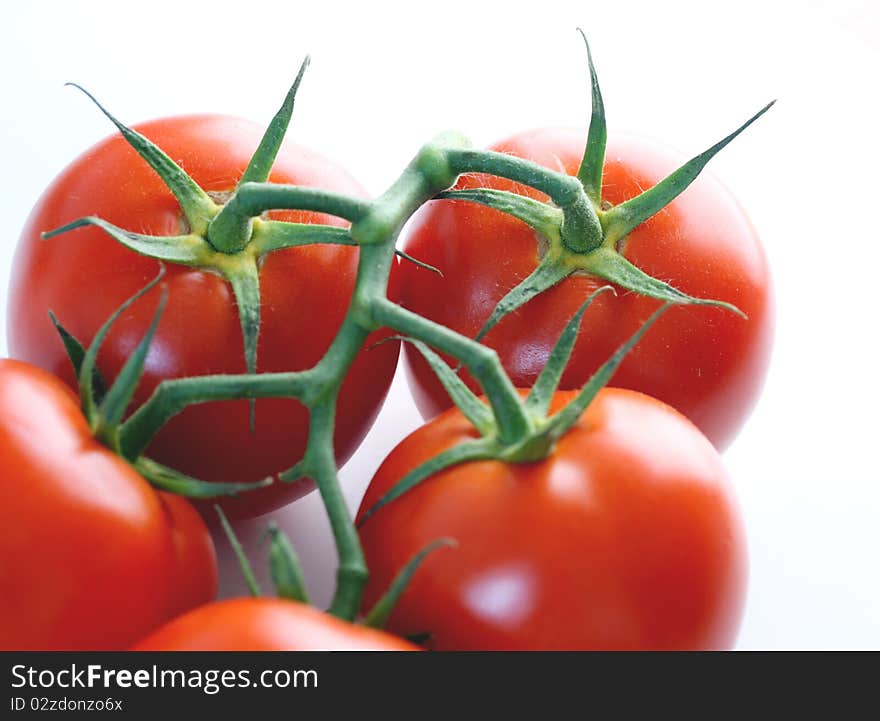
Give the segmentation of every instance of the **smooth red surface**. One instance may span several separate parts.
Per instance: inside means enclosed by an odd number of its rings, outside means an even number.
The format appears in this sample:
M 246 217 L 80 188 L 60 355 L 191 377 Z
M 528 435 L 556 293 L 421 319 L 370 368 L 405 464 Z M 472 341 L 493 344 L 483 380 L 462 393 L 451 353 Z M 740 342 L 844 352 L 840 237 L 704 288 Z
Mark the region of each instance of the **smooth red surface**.
M 50 308 L 72 334 L 86 344 L 115 309 L 156 275 L 159 263 L 127 250 L 99 229 L 85 228 L 44 242 L 39 235 L 84 215 L 96 215 L 123 228 L 142 233 L 171 235 L 184 232 L 179 205 L 159 178 L 118 135 L 95 146 L 64 170 L 38 201 L 21 236 L 13 267 L 8 309 L 8 338 L 10 355 L 37 364 L 73 384 L 74 378 L 62 345 L 48 317 Z M 255 433 L 250 433 L 248 401 L 229 401 L 188 408 L 163 429 L 148 449 L 149 456 L 203 480 L 237 482 L 255 480 L 286 469 L 301 459 L 306 443 L 308 413 L 296 400 L 258 400 Z M 288 371 L 309 368 L 323 356 L 343 319 L 354 285 L 358 251 L 353 247 L 321 245 L 270 253 L 261 267 L 261 331 L 258 347 L 258 371 Z M 237 307 L 230 286 L 216 274 L 166 264 L 169 296 L 134 404 L 141 404 L 163 378 L 246 371 Z M 137 127 L 177 162 L 207 191 L 232 191 L 260 140 L 262 128 L 231 117 L 202 115 L 156 120 Z M 340 465 L 353 453 L 377 416 L 396 367 L 399 344 L 391 342 L 360 352 L 341 390 L 335 440 Z M 270 180 L 331 189 L 362 196 L 363 190 L 344 170 L 308 150 L 288 144 L 278 155 Z M 109 335 L 98 362 L 103 375 L 112 380 L 147 329 L 160 291 L 156 288 L 124 314 Z M 277 508 L 312 490 L 311 482 L 275 485 L 222 503 L 231 516 L 251 516 Z M 274 219 L 342 225 L 344 221 L 312 212 L 272 213 Z M 375 334 L 366 343 L 367 348 L 383 336 Z
M 8 650 L 121 650 L 172 617 L 215 597 L 217 584 L 215 550 L 201 517 L 185 499 L 157 492 L 127 464 L 94 440 L 73 394 L 57 378 L 39 368 L 13 360 L 0 360 L 0 607 L 0 648 Z
M 400 634 L 429 633 L 435 649 L 721 649 L 733 646 L 740 622 L 746 589 L 747 559 L 744 531 L 729 480 L 716 450 L 686 418 L 655 399 L 627 390 L 605 388 L 548 459 L 526 465 L 484 460 L 455 466 L 437 474 L 378 511 L 359 530 L 371 573 L 364 603 L 368 609 L 413 554 L 437 538 L 455 538 L 459 547 L 437 550 L 426 559 L 393 614 L 387 629 Z M 361 506 L 362 514 L 409 471 L 433 455 L 474 435 L 474 430 L 457 410 L 448 411 L 409 436 L 389 455 L 372 480 Z M 558 409 L 572 394 L 557 393 L 554 405 Z
M 419 649 L 403 640 L 380 631 L 344 622 L 312 607 L 286 600 L 262 597 L 232 599 L 211 603 L 193 610 L 162 627 L 138 643 L 133 650 L 150 651 L 412 651 Z
M 731 302 L 748 314 L 748 321 L 718 308 L 688 306 L 670 309 L 626 358 L 611 384 L 649 394 L 675 407 L 693 420 L 721 451 L 733 440 L 758 398 L 770 359 L 774 320 L 771 278 L 760 240 L 738 203 L 717 180 L 704 173 L 672 204 L 629 234 L 622 254 L 641 269 L 691 295 Z M 404 247 L 409 254 L 442 270 L 443 277 L 408 263 L 401 265 L 403 303 L 409 308 L 473 338 L 501 298 L 536 267 L 539 257 L 537 236 L 527 225 L 498 211 L 466 202 L 434 201 L 415 217 Z M 532 386 L 564 326 L 590 292 L 605 282 L 589 276 L 569 277 L 500 322 L 483 341 L 497 350 L 516 386 Z M 620 289 L 617 297 L 605 293 L 588 309 L 561 388 L 578 388 L 648 317 L 660 303 Z M 635 137 L 609 139 L 602 196 L 615 206 L 657 183 L 686 159 Z M 575 175 L 584 150 L 585 133 L 573 130 L 541 130 L 519 134 L 493 148 Z M 411 390 L 424 417 L 430 418 L 451 405 L 448 396 L 417 350 L 406 348 Z M 545 199 L 534 190 L 486 176 L 465 177 L 460 187 L 487 186 Z M 478 386 L 465 375 L 474 390 Z

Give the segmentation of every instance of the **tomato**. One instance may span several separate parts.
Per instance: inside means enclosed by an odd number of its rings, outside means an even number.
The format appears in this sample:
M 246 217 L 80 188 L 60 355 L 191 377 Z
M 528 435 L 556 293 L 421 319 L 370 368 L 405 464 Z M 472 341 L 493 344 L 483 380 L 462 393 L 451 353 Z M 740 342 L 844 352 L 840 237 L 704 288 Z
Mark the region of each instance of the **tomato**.
M 216 596 L 217 577 L 214 547 L 201 517 L 184 498 L 157 492 L 129 465 L 94 440 L 75 396 L 57 378 L 36 367 L 15 360 L 0 360 L 0 575 L 0 648 L 19 650 L 72 649 L 107 650 L 124 648 L 167 620 Z
M 376 512 L 359 530 L 371 575 L 363 603 L 370 608 L 413 552 L 441 536 L 457 540 L 458 547 L 428 556 L 390 618 L 388 629 L 399 634 L 430 634 L 433 649 L 718 649 L 733 645 L 743 609 L 747 570 L 744 532 L 729 480 L 715 448 L 686 418 L 658 400 L 624 389 L 603 389 L 546 460 L 518 465 L 492 460 L 459 464 L 436 474 Z M 474 429 L 456 408 L 419 428 L 392 451 L 373 478 L 361 506 L 360 516 L 409 471 L 443 450 L 475 436 Z M 552 407 L 558 409 L 573 396 L 571 392 L 556 392 Z
M 418 650 L 414 646 L 401 639 L 381 631 L 345 622 L 304 604 L 283 599 L 262 597 L 230 599 L 202 606 L 170 622 L 135 645 L 133 650 L 146 651 L 303 651 L 315 650 L 330 651 L 380 651 L 384 650 L 401 651 Z
M 122 228 L 146 234 L 173 235 L 186 231 L 178 203 L 153 170 L 117 135 L 98 144 L 64 170 L 38 201 L 22 233 L 14 263 L 9 299 L 8 342 L 11 356 L 34 363 L 74 383 L 65 351 L 47 315 L 50 308 L 73 335 L 86 345 L 113 311 L 157 274 L 158 261 L 135 254 L 95 227 L 45 241 L 39 235 L 84 215 L 96 215 Z M 256 431 L 249 431 L 249 401 L 229 401 L 190 407 L 164 427 L 146 452 L 149 456 L 183 472 L 208 481 L 252 481 L 285 470 L 301 459 L 306 444 L 308 413 L 295 399 L 269 399 L 256 402 Z M 358 254 L 356 247 L 316 245 L 277 251 L 266 256 L 261 267 L 261 327 L 256 368 L 260 372 L 299 370 L 313 366 L 327 350 L 344 316 L 354 285 Z M 159 325 L 133 406 L 143 402 L 162 379 L 216 373 L 245 373 L 242 333 L 232 288 L 220 275 L 169 264 L 165 280 L 169 293 L 168 306 Z M 232 191 L 262 137 L 259 127 L 231 117 L 200 115 L 157 120 L 140 125 L 138 129 L 176 161 L 209 193 Z M 359 354 L 340 392 L 335 440 L 340 465 L 352 454 L 377 416 L 397 364 L 398 344 L 386 343 Z M 340 168 L 315 153 L 288 144 L 277 156 L 270 181 L 322 187 L 354 195 L 364 195 L 360 186 Z M 136 304 L 116 323 L 102 349 L 98 365 L 106 378 L 114 378 L 147 328 L 155 307 L 155 296 Z M 313 485 L 305 480 L 277 484 L 222 503 L 232 517 L 251 516 L 272 510 L 306 493 Z M 273 219 L 341 225 L 340 219 L 309 212 L 273 212 Z M 374 334 L 364 347 L 371 347 L 382 336 Z
M 672 204 L 630 233 L 622 247 L 623 256 L 646 272 L 693 296 L 731 302 L 747 314 L 747 320 L 714 306 L 673 307 L 627 357 L 612 381 L 613 385 L 643 392 L 670 404 L 690 418 L 721 451 L 733 440 L 758 398 L 769 363 L 774 321 L 771 278 L 760 240 L 750 222 L 731 194 L 715 179 L 703 174 Z M 442 276 L 410 264 L 401 266 L 401 298 L 405 306 L 473 338 L 501 298 L 536 268 L 541 246 L 532 228 L 498 211 L 462 201 L 436 201 L 416 215 L 404 247 L 409 254 L 442 270 Z M 606 282 L 593 276 L 570 276 L 501 321 L 483 340 L 496 350 L 517 387 L 533 385 L 563 327 L 590 292 Z M 561 388 L 579 388 L 660 303 L 621 289 L 616 297 L 605 293 L 588 310 Z M 648 141 L 632 138 L 612 138 L 607 148 L 602 198 L 615 206 L 652 186 L 680 165 L 684 159 Z M 582 131 L 540 130 L 516 135 L 493 148 L 575 176 L 584 151 L 585 135 Z M 447 395 L 417 350 L 406 348 L 411 389 L 423 417 L 430 418 L 451 405 Z M 464 177 L 458 187 L 490 186 L 546 200 L 532 189 L 493 177 Z M 464 376 L 473 389 L 478 387 L 471 377 Z

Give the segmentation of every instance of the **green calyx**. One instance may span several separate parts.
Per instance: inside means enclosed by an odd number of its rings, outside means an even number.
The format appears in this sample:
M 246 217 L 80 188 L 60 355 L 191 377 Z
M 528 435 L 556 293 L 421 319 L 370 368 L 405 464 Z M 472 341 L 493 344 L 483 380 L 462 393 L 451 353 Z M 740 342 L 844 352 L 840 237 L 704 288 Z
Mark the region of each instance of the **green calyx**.
M 259 217 L 267 210 L 294 207 L 307 210 L 310 197 L 321 209 L 332 213 L 335 199 L 339 216 L 350 219 L 363 210 L 363 201 L 305 188 L 285 188 L 281 199 L 273 186 L 266 182 L 291 120 L 296 94 L 310 59 L 306 57 L 281 107 L 274 117 L 236 187 L 223 205 L 219 205 L 172 159 L 143 135 L 121 123 L 89 93 L 80 86 L 71 84 L 86 94 L 120 131 L 127 142 L 157 173 L 178 201 L 190 230 L 187 234 L 172 236 L 153 236 L 131 232 L 93 216 L 81 218 L 43 234 L 46 239 L 86 226 L 98 227 L 133 252 L 158 260 L 217 273 L 228 281 L 236 299 L 243 338 L 245 367 L 248 373 L 256 373 L 260 314 L 259 268 L 265 255 L 276 250 L 316 243 L 354 244 L 344 229 L 271 220 Z M 254 424 L 254 405 L 251 401 L 251 428 Z
M 710 305 L 720 307 L 745 317 L 741 310 L 724 301 L 693 297 L 642 271 L 626 259 L 620 249 L 629 233 L 668 205 L 688 187 L 712 158 L 772 106 L 772 101 L 725 138 L 690 160 L 656 185 L 637 196 L 617 206 L 607 207 L 601 194 L 607 132 L 603 99 L 589 46 L 584 33 L 580 31 L 587 48 L 592 104 L 592 112 L 585 151 L 575 182 L 567 184 L 543 178 L 536 183 L 534 170 L 516 177 L 508 172 L 517 160 L 486 152 L 480 172 L 494 172 L 529 184 L 549 194 L 551 203 L 543 203 L 513 193 L 490 189 L 467 189 L 442 193 L 439 197 L 476 203 L 500 210 L 526 223 L 546 240 L 548 249 L 533 272 L 503 297 L 475 338 L 480 341 L 501 319 L 573 273 L 587 274 L 665 303 Z
M 274 479 L 266 478 L 251 482 L 231 483 L 217 483 L 200 480 L 163 465 L 141 453 L 127 454 L 124 447 L 123 420 L 144 370 L 147 354 L 167 300 L 167 292 L 162 288 L 157 308 L 149 328 L 128 359 L 112 384 L 108 385 L 98 370 L 97 361 L 100 350 L 113 325 L 124 312 L 159 284 L 164 276 L 165 270 L 163 266 L 152 281 L 121 305 L 99 329 L 88 348 L 66 330 L 51 310 L 49 315 L 58 332 L 73 367 L 78 383 L 81 408 L 95 438 L 128 462 L 155 488 L 187 497 L 203 499 L 234 495 L 270 485 Z
M 664 304 L 600 367 L 567 405 L 551 414 L 551 404 L 573 349 L 584 314 L 598 296 L 615 290 L 610 286 L 604 286 L 593 292 L 567 323 L 538 378 L 524 400 L 520 400 L 517 410 L 522 413 L 525 422 L 518 436 L 505 439 L 498 432 L 500 416 L 507 410 L 497 407 L 491 408 L 475 395 L 441 357 L 423 342 L 407 338 L 424 357 L 457 407 L 478 432 L 479 436 L 451 447 L 411 470 L 362 515 L 361 525 L 382 507 L 402 496 L 435 474 L 462 463 L 484 460 L 496 460 L 512 463 L 528 463 L 540 461 L 552 453 L 557 440 L 575 425 L 600 390 L 605 387 L 628 353 L 671 304 Z

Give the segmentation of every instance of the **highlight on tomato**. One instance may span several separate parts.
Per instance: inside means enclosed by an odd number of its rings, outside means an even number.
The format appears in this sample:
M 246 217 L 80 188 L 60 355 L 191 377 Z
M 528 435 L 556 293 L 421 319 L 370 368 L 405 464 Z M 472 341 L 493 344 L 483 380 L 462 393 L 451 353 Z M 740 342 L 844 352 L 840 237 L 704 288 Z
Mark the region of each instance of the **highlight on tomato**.
M 634 137 L 606 137 L 604 107 L 591 57 L 593 110 L 587 142 L 578 130 L 544 129 L 517 134 L 492 146 L 498 153 L 526 159 L 577 178 L 588 195 L 599 223 L 585 235 L 575 213 L 546 204 L 547 196 L 526 185 L 492 175 L 473 174 L 461 177 L 456 189 L 424 207 L 413 220 L 404 247 L 406 253 L 439 270 L 440 274 L 409 263 L 401 266 L 401 298 L 405 307 L 495 348 L 516 386 L 530 388 L 542 369 L 561 329 L 587 295 L 609 281 L 622 292 L 598 299 L 587 317 L 588 332 L 577 342 L 560 388 L 580 388 L 611 352 L 663 302 L 680 303 L 663 317 L 652 334 L 624 360 L 611 383 L 650 395 L 685 413 L 721 451 L 732 442 L 758 399 L 769 364 L 774 328 L 774 304 L 770 270 L 757 232 L 732 194 L 715 178 L 699 173 L 709 160 L 768 108 L 710 149 L 688 161 L 655 142 Z M 405 350 L 410 387 L 422 415 L 429 419 L 452 405 L 450 399 L 419 352 L 409 345 Z M 479 387 L 468 373 L 461 374 L 474 391 Z M 695 299 L 721 301 L 716 304 L 694 304 Z
M 184 497 L 156 490 L 132 467 L 96 439 L 71 390 L 47 371 L 20 361 L 0 359 L 0 564 L 0 648 L 10 650 L 121 650 L 166 621 L 215 597 L 217 585 L 215 552 L 209 533 L 199 514 Z
M 121 650 L 166 621 L 217 596 L 217 562 L 210 532 L 188 498 L 212 498 L 264 488 L 272 479 L 248 483 L 210 483 L 186 475 L 143 455 L 130 459 L 123 453 L 121 440 L 124 416 L 135 392 L 168 297 L 164 287 L 147 330 L 132 349 L 118 375 L 109 384 L 96 367 L 102 345 L 116 321 L 159 285 L 165 274 L 161 273 L 106 318 L 86 349 L 53 314 L 49 314 L 77 380 L 78 397 L 59 378 L 35 366 L 17 360 L 0 359 L 0 561 L 0 648 L 22 650 Z
M 358 249 L 338 242 L 347 224 L 343 219 L 308 211 L 257 212 L 243 225 L 215 220 L 231 205 L 241 209 L 236 190 L 246 183 L 259 189 L 275 183 L 296 184 L 361 197 L 364 190 L 345 170 L 308 149 L 292 145 L 281 147 L 304 66 L 280 110 L 264 135 L 248 121 L 226 116 L 196 115 L 159 119 L 129 129 L 104 111 L 121 132 L 88 150 L 61 173 L 38 201 L 18 241 L 8 305 L 8 346 L 11 357 L 34 363 L 75 385 L 63 346 L 49 320 L 47 311 L 65 309 L 67 330 L 82 341 L 91 341 L 105 317 L 156 274 L 159 261 L 167 267 L 168 309 L 160 322 L 133 405 L 142 404 L 164 379 L 225 373 L 289 371 L 310 368 L 322 358 L 342 323 L 355 285 Z M 293 466 L 302 456 L 308 436 L 308 412 L 298 401 L 284 397 L 256 400 L 230 400 L 189 407 L 170 421 L 150 443 L 148 454 L 164 464 L 207 481 L 238 482 L 272 476 Z M 334 443 L 340 465 L 354 452 L 378 414 L 397 364 L 398 344 L 391 342 L 359 353 L 340 391 Z M 145 306 L 135 306 L 122 317 L 107 338 L 99 367 L 105 376 L 115 377 L 151 321 Z M 280 507 L 314 488 L 310 479 L 299 479 L 222 501 L 232 517 L 252 516 Z M 44 241 L 42 234 L 58 229 L 76 231 Z M 379 331 L 366 344 L 367 349 L 385 336 Z

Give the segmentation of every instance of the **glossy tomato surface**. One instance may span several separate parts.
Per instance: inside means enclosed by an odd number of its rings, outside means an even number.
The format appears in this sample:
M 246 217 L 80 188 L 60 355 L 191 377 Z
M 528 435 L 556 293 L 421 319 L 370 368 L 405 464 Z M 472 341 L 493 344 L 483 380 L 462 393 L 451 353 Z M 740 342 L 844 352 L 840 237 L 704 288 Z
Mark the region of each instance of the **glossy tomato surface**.
M 436 551 L 424 561 L 390 619 L 389 630 L 403 635 L 429 633 L 431 648 L 476 650 L 597 649 L 723 649 L 735 643 L 746 590 L 747 558 L 743 527 L 728 478 L 715 448 L 685 417 L 654 399 L 625 389 L 604 389 L 547 460 L 525 464 L 483 461 L 458 465 L 437 474 L 376 512 L 359 530 L 371 573 L 364 604 L 368 609 L 413 554 L 437 538 L 456 539 L 458 547 Z M 441 451 L 474 436 L 473 428 L 455 408 L 410 434 L 389 456 L 373 478 L 361 507 L 361 515 L 410 470 Z M 558 409 L 572 394 L 560 391 L 553 401 Z
M 99 229 L 87 228 L 43 242 L 39 234 L 86 215 L 96 215 L 123 228 L 146 234 L 172 235 L 187 231 L 178 204 L 158 177 L 119 135 L 99 143 L 65 169 L 38 201 L 21 236 L 13 267 L 8 314 L 9 354 L 38 365 L 74 384 L 69 361 L 48 315 L 50 308 L 72 334 L 86 344 L 112 312 L 157 274 L 158 262 L 127 250 Z M 317 245 L 278 251 L 266 257 L 260 269 L 262 323 L 256 364 L 259 372 L 300 370 L 314 365 L 326 351 L 344 317 L 354 284 L 358 253 L 355 247 Z M 300 459 L 306 444 L 308 414 L 297 401 L 268 399 L 256 402 L 256 433 L 250 433 L 248 401 L 230 401 L 189 408 L 171 421 L 151 444 L 147 455 L 205 481 L 252 481 L 286 469 Z M 167 264 L 168 303 L 149 354 L 134 405 L 144 402 L 160 380 L 182 376 L 245 372 L 242 337 L 234 295 L 228 283 L 216 274 Z M 184 168 L 208 192 L 232 191 L 260 140 L 262 129 L 248 122 L 224 116 L 185 116 L 148 122 L 137 128 Z M 335 438 L 338 461 L 344 463 L 364 437 L 381 407 L 397 363 L 398 344 L 386 343 L 359 354 L 340 394 Z M 364 191 L 347 173 L 323 157 L 290 144 L 277 155 L 270 181 L 315 186 L 355 195 Z M 123 315 L 111 331 L 98 362 L 103 375 L 112 380 L 147 329 L 160 291 L 155 289 Z M 312 489 L 309 482 L 272 486 L 224 503 L 231 516 L 251 516 L 277 508 Z M 340 225 L 340 219 L 308 212 L 272 213 L 274 219 Z
M 693 296 L 728 301 L 747 313 L 747 320 L 719 308 L 690 306 L 670 309 L 624 361 L 611 384 L 652 395 L 685 413 L 721 451 L 730 444 L 754 406 L 763 384 L 770 357 L 774 319 L 771 277 L 759 237 L 735 199 L 718 181 L 705 173 L 668 207 L 630 233 L 623 243 L 622 254 L 642 270 Z M 409 308 L 473 338 L 501 298 L 534 270 L 539 260 L 540 242 L 529 226 L 498 211 L 462 201 L 435 201 L 417 215 L 406 240 L 406 252 L 442 270 L 443 277 L 409 263 L 401 265 L 403 303 Z M 606 282 L 589 276 L 570 276 L 500 322 L 483 341 L 496 349 L 517 387 L 532 386 L 564 326 L 590 292 Z M 611 353 L 647 319 L 659 302 L 619 289 L 617 296 L 602 294 L 588 310 L 561 388 L 579 388 Z M 634 138 L 611 138 L 607 150 L 603 188 L 603 198 L 615 206 L 657 183 L 686 160 L 648 141 Z M 540 130 L 517 135 L 493 148 L 575 176 L 584 150 L 584 131 Z M 417 351 L 406 348 L 411 390 L 424 417 L 430 418 L 451 405 L 447 395 Z M 464 177 L 459 187 L 487 186 L 546 199 L 530 188 L 486 176 Z
M 119 651 L 171 618 L 216 596 L 217 581 L 214 548 L 202 518 L 184 498 L 157 492 L 127 464 L 95 441 L 72 393 L 58 379 L 41 369 L 13 360 L 0 360 L 0 605 L 0 648 L 10 650 L 82 649 Z
M 154 651 L 410 651 L 419 649 L 403 640 L 380 631 L 347 623 L 309 606 L 282 599 L 261 597 L 232 599 L 216 602 L 197 608 L 165 625 L 138 643 L 133 650 Z

